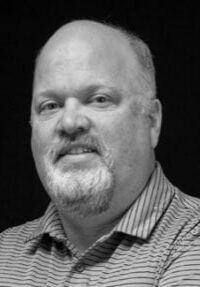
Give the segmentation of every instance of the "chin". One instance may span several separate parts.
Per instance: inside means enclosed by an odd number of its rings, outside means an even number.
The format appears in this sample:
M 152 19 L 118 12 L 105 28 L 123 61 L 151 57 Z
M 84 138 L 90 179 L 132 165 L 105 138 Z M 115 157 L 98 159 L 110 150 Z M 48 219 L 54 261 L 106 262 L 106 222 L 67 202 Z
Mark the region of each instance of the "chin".
M 112 199 L 113 195 L 114 185 L 114 176 L 111 168 L 104 163 L 99 160 L 97 164 L 82 168 L 69 168 L 66 170 L 52 164 L 47 160 L 45 162 L 45 181 L 49 195 L 60 209 L 64 212 L 71 213 L 75 213 L 83 217 L 88 216 L 94 214 L 99 214 L 109 209 L 110 203 Z

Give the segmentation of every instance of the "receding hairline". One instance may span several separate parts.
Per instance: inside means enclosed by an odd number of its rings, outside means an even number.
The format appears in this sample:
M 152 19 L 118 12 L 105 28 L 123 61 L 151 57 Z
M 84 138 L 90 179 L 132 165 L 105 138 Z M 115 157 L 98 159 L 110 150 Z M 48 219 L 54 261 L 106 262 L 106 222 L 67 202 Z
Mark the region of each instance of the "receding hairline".
M 115 37 L 123 39 L 126 44 L 130 47 L 133 53 L 134 61 L 135 57 L 140 66 L 142 71 L 141 76 L 141 84 L 145 94 L 149 94 L 148 98 L 152 98 L 156 97 L 156 90 L 155 69 L 151 52 L 147 44 L 136 34 L 127 30 L 120 26 L 114 25 L 111 23 L 101 22 L 90 20 L 85 19 L 81 20 L 74 20 L 62 26 L 51 36 L 40 50 L 36 58 L 35 69 L 36 70 L 41 57 L 46 47 L 53 37 L 56 42 L 56 36 L 57 38 L 61 37 L 65 38 L 65 33 L 71 29 L 72 31 L 76 30 L 77 32 L 82 33 L 85 31 L 99 29 L 103 32 L 110 33 L 108 32 L 114 33 Z
M 97 32 L 101 32 L 100 36 L 105 35 L 105 37 L 112 37 L 116 40 L 118 40 L 120 44 L 125 45 L 123 46 L 127 45 L 127 48 L 130 48 L 129 40 L 128 35 L 124 29 L 123 31 L 123 28 L 115 26 L 112 24 L 94 21 L 92 20 L 74 20 L 62 26 L 57 30 L 55 32 L 46 42 L 41 48 L 36 58 L 36 64 L 40 59 L 40 58 L 47 48 L 52 45 L 52 43 L 56 45 L 59 42 L 57 41 L 64 42 L 66 41 L 67 37 L 71 38 L 72 37 L 74 38 L 88 35 Z M 83 38 L 84 40 L 88 38 Z M 71 31 L 71 36 L 70 34 Z

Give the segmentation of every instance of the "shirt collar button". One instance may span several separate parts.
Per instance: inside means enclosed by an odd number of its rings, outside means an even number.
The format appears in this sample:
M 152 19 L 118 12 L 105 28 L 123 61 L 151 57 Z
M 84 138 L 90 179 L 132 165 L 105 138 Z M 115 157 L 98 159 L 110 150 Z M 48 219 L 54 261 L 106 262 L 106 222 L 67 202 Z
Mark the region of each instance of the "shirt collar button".
M 84 271 L 85 267 L 83 262 L 78 262 L 75 266 L 74 268 L 76 272 L 80 272 L 79 273 Z

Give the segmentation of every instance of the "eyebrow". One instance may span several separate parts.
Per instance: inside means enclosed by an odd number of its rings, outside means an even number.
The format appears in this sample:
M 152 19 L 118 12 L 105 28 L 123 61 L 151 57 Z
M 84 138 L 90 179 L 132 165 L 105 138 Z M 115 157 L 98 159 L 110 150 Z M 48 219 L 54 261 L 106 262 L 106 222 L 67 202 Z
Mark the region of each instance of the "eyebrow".
M 116 94 L 118 95 L 122 93 L 120 90 L 113 86 L 108 86 L 100 84 L 96 84 L 92 85 L 89 85 L 76 91 L 75 90 L 75 94 L 79 94 L 80 93 L 84 95 L 91 93 L 91 94 L 98 91 L 99 90 L 105 90 L 109 91 L 114 94 Z M 39 96 L 40 99 L 41 98 L 53 98 L 51 99 L 62 97 L 67 95 L 68 93 L 67 91 L 65 92 L 59 90 L 47 89 L 47 90 L 39 92 L 37 95 L 37 96 L 33 97 L 33 102 L 35 102 Z

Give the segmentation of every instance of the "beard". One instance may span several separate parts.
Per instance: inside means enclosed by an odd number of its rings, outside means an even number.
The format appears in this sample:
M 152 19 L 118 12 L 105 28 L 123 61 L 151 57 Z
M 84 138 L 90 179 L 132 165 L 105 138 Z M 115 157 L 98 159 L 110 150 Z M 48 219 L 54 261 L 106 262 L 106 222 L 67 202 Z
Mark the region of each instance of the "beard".
M 67 163 L 66 165 L 61 162 L 56 164 L 54 159 L 57 152 L 55 148 L 50 148 L 45 155 L 43 160 L 47 187 L 50 196 L 64 213 L 75 213 L 83 217 L 91 215 L 99 214 L 109 209 L 110 203 L 112 199 L 114 186 L 113 162 L 110 151 L 106 150 L 104 145 L 98 143 L 96 146 L 101 154 L 94 155 L 95 159 L 88 165 L 87 164 L 75 167 L 73 164 Z M 86 142 L 88 142 L 87 138 Z

